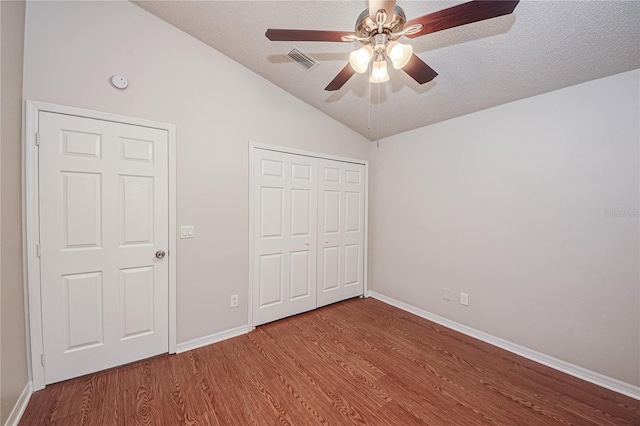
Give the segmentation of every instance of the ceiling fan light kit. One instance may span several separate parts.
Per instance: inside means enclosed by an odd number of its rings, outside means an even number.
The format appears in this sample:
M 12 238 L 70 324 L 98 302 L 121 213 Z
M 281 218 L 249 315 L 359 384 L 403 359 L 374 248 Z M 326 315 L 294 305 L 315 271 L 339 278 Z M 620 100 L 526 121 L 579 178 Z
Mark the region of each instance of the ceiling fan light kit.
M 371 72 L 369 81 L 373 83 L 381 83 L 389 80 L 387 72 L 386 60 L 390 59 L 395 69 L 400 69 L 407 65 L 413 54 L 413 50 L 412 46 L 403 44 L 394 40 L 390 41 L 389 34 L 383 33 L 379 33 L 364 41 L 365 45 L 361 48 L 351 53 L 349 58 L 349 62 L 353 69 L 358 73 L 363 73 L 367 71 L 370 60 L 375 57 Z M 379 16 L 383 17 L 382 12 Z
M 402 69 L 406 65 L 407 65 L 413 54 L 413 48 L 411 45 L 407 45 L 400 43 L 396 41 L 391 41 L 387 46 L 386 50 L 388 58 L 391 60 L 393 65 L 395 69 Z
M 415 54 L 411 45 L 397 42 L 403 36 L 413 38 L 443 30 L 505 15 L 513 12 L 520 0 L 475 0 L 417 18 L 407 22 L 404 12 L 393 0 L 369 0 L 369 8 L 363 11 L 357 19 L 354 33 L 335 31 L 268 29 L 265 34 L 270 41 L 306 41 L 359 42 L 365 45 L 349 54 L 349 62 L 324 90 L 331 91 L 338 90 L 356 73 L 366 73 L 372 60 L 369 82 L 380 83 L 390 80 L 387 70 L 387 60 L 391 61 L 394 69 L 401 69 L 421 85 L 434 79 L 438 74 Z
M 366 45 L 361 48 L 357 50 L 352 52 L 349 57 L 349 63 L 357 73 L 363 73 L 367 71 L 369 62 L 370 62 L 373 56 L 373 50 L 370 45 Z
M 378 60 L 373 63 L 369 81 L 372 83 L 380 83 L 385 82 L 389 80 L 389 76 L 387 70 L 387 64 L 386 60 L 382 59 L 383 60 Z

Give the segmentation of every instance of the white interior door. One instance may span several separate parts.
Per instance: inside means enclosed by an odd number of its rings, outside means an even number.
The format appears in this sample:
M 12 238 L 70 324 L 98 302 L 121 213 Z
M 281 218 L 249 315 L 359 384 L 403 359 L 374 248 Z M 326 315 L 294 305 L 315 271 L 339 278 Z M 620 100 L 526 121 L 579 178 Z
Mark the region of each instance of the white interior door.
M 45 383 L 51 383 L 163 353 L 168 351 L 168 260 L 159 253 L 168 250 L 168 136 L 167 131 L 60 114 L 39 112 L 39 184 L 43 345 L 45 356 Z
M 364 294 L 364 225 L 365 203 L 365 165 L 329 160 L 319 160 L 319 176 L 318 180 L 319 196 L 319 217 L 318 225 L 319 231 L 317 303 L 318 307 Z
M 253 215 L 254 219 L 253 280 L 253 324 L 258 325 L 313 309 L 316 305 L 317 196 L 317 160 L 313 158 L 259 149 L 255 149 L 253 165 Z

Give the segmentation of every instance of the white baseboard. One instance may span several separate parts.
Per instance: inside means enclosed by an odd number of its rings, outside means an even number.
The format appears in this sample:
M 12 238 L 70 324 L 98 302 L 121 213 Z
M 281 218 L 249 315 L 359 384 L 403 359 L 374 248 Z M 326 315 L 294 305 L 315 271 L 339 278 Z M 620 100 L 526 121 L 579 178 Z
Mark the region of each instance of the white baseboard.
M 177 354 L 212 344 L 248 333 L 252 329 L 247 325 L 241 326 L 219 332 L 181 343 L 177 343 L 176 352 Z
M 567 362 L 519 345 L 431 313 L 421 309 L 370 290 L 367 295 L 393 306 L 439 324 L 443 326 L 516 354 L 565 373 L 638 400 L 640 400 L 640 387 L 632 385 Z
M 23 391 L 18 399 L 5 423 L 5 426 L 17 426 L 23 415 L 26 409 L 33 391 L 31 382 L 28 382 L 25 387 Z

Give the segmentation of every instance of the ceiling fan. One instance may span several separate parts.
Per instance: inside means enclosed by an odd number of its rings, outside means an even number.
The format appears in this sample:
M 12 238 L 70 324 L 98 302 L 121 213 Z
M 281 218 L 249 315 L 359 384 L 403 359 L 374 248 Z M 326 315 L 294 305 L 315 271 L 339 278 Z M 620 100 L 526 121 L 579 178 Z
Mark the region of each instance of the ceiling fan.
M 403 36 L 414 38 L 439 31 L 512 13 L 520 0 L 475 0 L 407 21 L 404 11 L 397 5 L 395 0 L 369 0 L 369 7 L 362 12 L 356 21 L 355 32 L 316 30 L 278 29 L 268 29 L 265 34 L 270 41 L 278 41 L 360 42 L 364 46 L 350 54 L 349 62 L 328 85 L 324 90 L 329 91 L 339 90 L 355 73 L 366 73 L 371 62 L 370 83 L 381 83 L 389 80 L 386 60 L 390 60 L 394 68 L 403 70 L 419 84 L 424 84 L 434 79 L 439 74 L 413 53 L 413 46 L 397 42 Z

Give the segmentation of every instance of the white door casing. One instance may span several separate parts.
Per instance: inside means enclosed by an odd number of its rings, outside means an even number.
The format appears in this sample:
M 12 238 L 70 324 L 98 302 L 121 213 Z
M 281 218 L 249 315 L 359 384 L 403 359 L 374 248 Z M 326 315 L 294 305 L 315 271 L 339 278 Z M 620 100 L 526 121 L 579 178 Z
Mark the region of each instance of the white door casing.
M 319 241 L 318 256 L 317 304 L 318 307 L 364 294 L 364 271 L 365 201 L 365 165 L 332 160 L 320 159 L 318 177 L 319 207 L 318 224 Z
M 39 193 L 41 270 L 40 281 L 43 347 L 46 358 L 43 381 L 50 383 L 108 368 L 169 351 L 169 261 L 167 256 L 159 260 L 154 254 L 159 251 L 169 252 L 169 151 L 167 130 L 139 126 L 62 114 L 40 111 L 38 115 L 39 140 Z
M 253 198 L 254 235 L 253 246 L 253 317 L 254 325 L 258 325 L 316 308 L 316 258 L 317 236 L 316 226 L 317 218 L 316 159 L 278 152 L 256 149 L 254 153 L 253 172 L 254 181 Z

